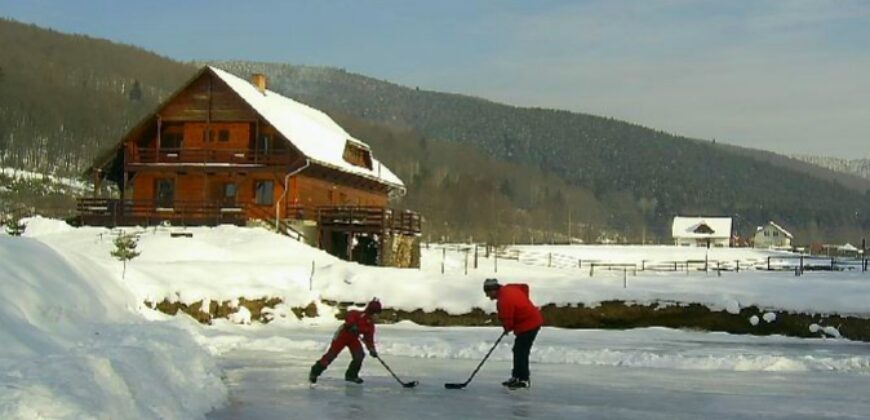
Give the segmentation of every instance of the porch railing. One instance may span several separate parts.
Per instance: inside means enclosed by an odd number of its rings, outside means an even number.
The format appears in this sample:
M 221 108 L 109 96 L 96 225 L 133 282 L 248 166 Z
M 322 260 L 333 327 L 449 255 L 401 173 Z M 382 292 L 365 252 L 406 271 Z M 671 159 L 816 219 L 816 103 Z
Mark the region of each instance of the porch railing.
M 116 226 L 137 224 L 152 225 L 167 221 L 176 224 L 187 225 L 246 224 L 249 219 L 260 219 L 274 224 L 275 217 L 274 206 L 261 206 L 254 203 L 240 203 L 234 204 L 208 201 L 176 200 L 170 204 L 162 205 L 152 200 L 125 200 L 102 198 L 80 198 L 77 202 L 77 212 L 82 225 Z M 282 210 L 282 218 L 278 224 L 278 229 L 284 231 L 290 235 L 301 234 L 285 221 L 289 219 L 301 220 L 306 219 L 316 220 L 321 227 L 346 231 L 369 232 L 392 231 L 407 234 L 419 234 L 421 230 L 421 216 L 416 212 L 380 207 L 355 206 L 319 207 L 315 210 L 299 205 L 292 205 Z
M 256 151 L 252 149 L 188 148 L 175 149 L 171 148 L 157 149 L 127 149 L 127 162 L 131 164 L 170 164 L 174 163 L 185 164 L 227 163 L 244 164 L 278 165 L 290 163 L 291 158 L 290 152 L 286 150 Z
M 409 234 L 419 234 L 421 230 L 421 218 L 418 213 L 407 210 L 400 210 L 384 207 L 356 206 L 342 206 L 338 207 L 318 207 L 318 224 L 325 228 L 330 227 L 343 230 L 364 231 L 380 231 L 389 230 Z
M 170 204 L 162 205 L 152 200 L 124 200 L 100 198 L 80 198 L 77 202 L 77 212 L 81 223 L 85 225 L 117 226 L 138 224 L 151 225 L 166 221 L 173 223 L 185 225 L 198 225 L 233 224 L 242 225 L 246 222 L 244 206 L 224 204 L 218 202 L 177 200 Z

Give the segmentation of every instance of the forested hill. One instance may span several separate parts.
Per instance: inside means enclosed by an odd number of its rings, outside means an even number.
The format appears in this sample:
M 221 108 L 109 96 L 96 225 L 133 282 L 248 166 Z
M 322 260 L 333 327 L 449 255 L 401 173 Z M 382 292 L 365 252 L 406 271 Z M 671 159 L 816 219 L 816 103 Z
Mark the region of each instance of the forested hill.
M 589 191 L 613 214 L 607 224 L 622 231 L 634 229 L 637 238 L 638 216 L 660 236 L 668 236 L 668 219 L 676 214 L 737 216 L 738 226 L 745 234 L 754 225 L 774 219 L 801 233 L 816 237 L 823 233 L 845 238 L 869 227 L 870 182 L 813 166 L 774 153 L 686 138 L 608 118 L 556 110 L 513 107 L 471 97 L 409 88 L 336 69 L 249 62 L 220 62 L 220 66 L 243 76 L 255 72 L 269 75 L 271 88 L 320 108 L 337 111 L 376 122 L 416 130 L 426 137 L 475 146 L 497 158 L 540 169 L 565 181 L 569 185 Z M 509 184 L 500 183 L 505 191 L 518 191 Z
M 0 165 L 71 175 L 89 165 L 98 151 L 119 139 L 121 135 L 194 73 L 195 67 L 173 61 L 138 48 L 80 35 L 69 35 L 0 18 Z
M 755 157 L 766 153 L 686 139 L 615 120 L 560 111 L 511 107 L 465 96 L 419 91 L 333 69 L 242 63 L 221 65 L 245 78 L 254 70 L 270 75 L 270 88 L 329 112 L 357 136 L 373 145 L 374 153 L 406 180 L 410 192 L 396 205 L 420 210 L 426 217 L 426 236 L 456 240 L 530 241 L 564 240 L 567 233 L 591 242 L 604 236 L 669 242 L 670 218 L 676 214 L 731 215 L 741 233 L 751 232 L 755 225 L 774 219 L 808 240 L 853 239 L 869 226 L 870 197 L 796 170 L 780 168 Z M 196 65 L 177 62 L 142 49 L 79 35 L 68 35 L 0 18 L 0 165 L 68 175 L 81 172 L 101 150 L 115 144 L 122 134 L 196 72 Z
M 864 158 L 847 159 L 828 156 L 808 155 L 792 155 L 794 159 L 810 163 L 820 167 L 870 180 L 870 159 Z

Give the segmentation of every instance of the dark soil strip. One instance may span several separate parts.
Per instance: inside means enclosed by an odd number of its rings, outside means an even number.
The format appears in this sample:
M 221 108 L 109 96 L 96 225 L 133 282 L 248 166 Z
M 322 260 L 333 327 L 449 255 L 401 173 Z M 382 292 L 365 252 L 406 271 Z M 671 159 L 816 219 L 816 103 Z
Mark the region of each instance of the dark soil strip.
M 843 337 L 853 340 L 870 342 L 870 319 L 836 315 L 792 313 L 779 311 L 767 311 L 754 307 L 742 308 L 738 314 L 712 310 L 701 304 L 647 305 L 633 304 L 620 301 L 606 301 L 595 307 L 546 305 L 542 309 L 546 325 L 572 329 L 625 329 L 657 326 L 712 331 L 719 331 L 737 334 L 770 335 L 775 334 L 798 337 L 821 337 L 823 333 L 810 331 L 811 324 L 836 327 Z M 498 325 L 496 315 L 475 307 L 470 313 L 451 315 L 442 310 L 427 312 L 421 310 L 409 311 L 385 309 L 381 315 L 381 322 L 388 323 L 409 320 L 421 325 L 432 326 L 487 326 Z M 149 306 L 171 315 L 183 312 L 203 323 L 210 323 L 213 318 L 224 318 L 237 311 L 238 307 L 231 307 L 230 302 L 210 302 L 208 313 L 201 310 L 202 302 L 196 302 L 190 305 L 176 302 L 172 303 L 165 301 L 155 304 L 145 302 Z M 250 310 L 252 321 L 267 323 L 272 319 L 266 308 L 273 308 L 282 301 L 278 298 L 242 299 L 237 304 Z M 317 316 L 316 307 L 312 303 L 306 307 L 292 308 L 297 318 Z M 341 308 L 340 319 L 347 308 L 361 309 L 363 305 L 346 302 L 332 302 L 323 302 Z M 762 317 L 765 312 L 776 313 L 776 319 L 768 324 Z M 759 318 L 757 325 L 752 325 L 749 318 L 754 315 Z

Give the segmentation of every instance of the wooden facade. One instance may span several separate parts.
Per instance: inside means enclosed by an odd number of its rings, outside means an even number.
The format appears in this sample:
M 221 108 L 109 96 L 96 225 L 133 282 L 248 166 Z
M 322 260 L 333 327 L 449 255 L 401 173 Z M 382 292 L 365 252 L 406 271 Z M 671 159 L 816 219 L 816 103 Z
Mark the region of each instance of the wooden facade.
M 417 213 L 388 209 L 390 195 L 403 191 L 402 185 L 365 175 L 372 170 L 372 158 L 365 145 L 348 139 L 339 165 L 309 158 L 294 142 L 239 94 L 225 78 L 207 66 L 151 115 L 126 135 L 112 151 L 99 158 L 91 169 L 97 186 L 105 179 L 118 184 L 120 197 L 111 199 L 95 197 L 80 201 L 79 212 L 83 224 L 113 225 L 169 223 L 191 225 L 212 225 L 222 223 L 246 224 L 258 220 L 291 230 L 293 222 L 306 221 L 318 224 L 317 238 L 306 238 L 308 242 L 322 247 L 342 257 L 352 259 L 354 250 L 334 246 L 335 242 L 358 243 L 357 236 L 366 238 L 419 237 L 420 219 Z M 334 219 L 323 220 L 324 215 L 343 214 L 357 208 L 355 216 L 367 215 L 365 223 L 336 224 Z M 397 265 L 393 262 L 366 260 L 361 262 Z M 394 213 L 403 222 L 394 226 Z M 348 165 L 359 167 L 360 171 L 346 170 Z M 391 244 L 378 244 L 385 249 Z

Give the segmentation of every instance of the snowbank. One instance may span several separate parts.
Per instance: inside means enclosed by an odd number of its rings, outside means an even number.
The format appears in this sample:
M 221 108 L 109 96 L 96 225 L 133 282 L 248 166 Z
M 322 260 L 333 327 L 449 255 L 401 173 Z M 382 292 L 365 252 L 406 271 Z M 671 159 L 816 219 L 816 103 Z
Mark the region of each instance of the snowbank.
M 44 244 L 32 239 L 0 236 L 0 343 L 0 418 L 167 418 L 200 417 L 211 408 L 222 404 L 226 397 L 226 391 L 212 357 L 179 325 L 187 321 L 180 319 L 169 322 L 147 322 L 136 312 L 138 298 L 111 280 L 112 276 L 86 259 L 71 255 L 63 256 Z
M 870 291 L 870 274 L 858 272 L 814 273 L 798 277 L 788 272 L 772 272 L 743 269 L 739 272 L 723 272 L 720 277 L 714 272 L 639 272 L 635 275 L 599 270 L 591 277 L 588 269 L 548 267 L 526 261 L 486 258 L 481 253 L 475 270 L 473 253 L 437 248 L 422 249 L 422 266 L 420 270 L 373 267 L 342 261 L 324 252 L 262 229 L 222 226 L 214 228 L 186 228 L 192 237 L 171 237 L 170 233 L 181 228 L 126 229 L 138 232 L 141 256 L 128 263 L 125 286 L 130 289 L 140 302 L 178 301 L 189 304 L 205 299 L 220 302 L 244 298 L 279 297 L 289 306 L 303 306 L 320 298 L 335 301 L 365 302 L 376 295 L 389 307 L 409 311 L 420 309 L 429 312 L 441 309 L 450 314 L 464 314 L 475 308 L 494 310 L 494 304 L 481 293 L 481 284 L 486 277 L 498 277 L 502 283 L 521 282 L 530 284 L 533 301 L 540 306 L 548 304 L 597 306 L 601 302 L 617 300 L 641 304 L 666 304 L 699 303 L 713 310 L 738 313 L 741 308 L 755 306 L 761 309 L 811 314 L 818 313 L 870 317 L 865 297 Z M 661 246 L 542 246 L 518 248 L 541 256 L 553 252 L 588 261 L 597 260 L 634 262 L 671 260 L 704 259 L 704 255 L 723 260 L 763 261 L 770 255 L 782 255 L 776 251 L 745 249 L 704 249 Z M 120 277 L 121 264 L 109 256 L 116 230 L 88 227 L 74 229 L 59 221 L 31 218 L 26 234 L 50 245 L 61 253 L 78 255 Z

